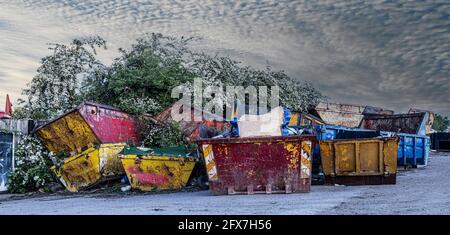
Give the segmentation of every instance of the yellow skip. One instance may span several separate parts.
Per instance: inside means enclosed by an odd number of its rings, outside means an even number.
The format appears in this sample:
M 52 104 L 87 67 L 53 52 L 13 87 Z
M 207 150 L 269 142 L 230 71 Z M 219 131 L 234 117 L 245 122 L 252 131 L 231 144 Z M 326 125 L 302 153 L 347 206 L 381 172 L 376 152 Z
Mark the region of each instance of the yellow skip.
M 184 187 L 187 183 L 195 165 L 195 161 L 193 157 L 177 156 L 170 154 L 165 154 L 164 151 L 157 153 L 151 151 L 143 155 L 133 154 L 127 154 L 126 151 L 121 157 L 122 163 L 128 178 L 133 189 L 138 189 L 142 191 L 150 191 L 158 189 L 178 189 Z M 170 147 L 164 150 L 170 150 Z
M 76 155 L 65 160 L 60 165 L 52 167 L 52 169 L 63 185 L 71 192 L 76 192 L 78 191 L 94 185 L 100 182 L 110 179 L 119 178 L 125 173 L 119 158 L 118 155 L 126 145 L 121 143 L 119 144 L 103 144 L 96 148 L 93 147 L 88 149 L 80 154 Z

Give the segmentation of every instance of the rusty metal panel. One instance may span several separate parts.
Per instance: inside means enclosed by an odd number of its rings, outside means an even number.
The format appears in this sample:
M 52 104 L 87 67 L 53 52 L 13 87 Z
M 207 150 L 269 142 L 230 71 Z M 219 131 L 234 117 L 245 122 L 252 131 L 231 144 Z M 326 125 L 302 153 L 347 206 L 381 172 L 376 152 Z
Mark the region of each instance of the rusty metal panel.
M 131 116 L 112 107 L 86 102 L 84 102 L 75 109 L 40 127 L 36 129 L 37 136 L 39 137 L 50 151 L 57 153 L 63 151 L 67 151 L 73 154 L 77 154 L 89 148 L 99 144 L 127 142 L 136 143 L 140 140 L 136 128 L 135 120 Z
M 12 133 L 5 133 L 0 131 L 0 192 L 6 191 L 7 190 L 7 186 L 8 178 L 9 175 L 13 169 L 13 146 L 14 138 Z
M 79 108 L 79 112 L 93 131 L 101 143 L 112 143 L 127 142 L 138 143 L 139 139 L 136 128 L 136 122 L 132 116 L 117 109 L 116 108 L 104 105 L 87 102 L 84 102 Z
M 126 173 L 125 172 L 120 161 L 119 154 L 125 146 L 124 142 L 117 144 L 105 144 L 101 145 L 97 148 L 92 147 L 78 155 L 69 158 L 59 165 L 52 167 L 52 169 L 63 185 L 71 192 L 76 192 L 90 187 L 107 180 L 119 178 Z
M 214 194 L 235 194 L 274 193 L 309 192 L 311 181 L 311 171 L 312 149 L 316 141 L 315 136 L 306 136 L 273 137 L 254 137 L 238 138 L 206 139 L 197 141 L 199 149 L 205 160 L 209 181 L 210 191 Z
M 319 141 L 323 171 L 325 176 L 325 183 L 330 184 L 336 183 L 353 185 L 364 184 L 395 184 L 397 165 L 397 158 L 399 138 L 376 138 L 366 139 L 344 140 L 333 140 Z
M 57 153 L 63 151 L 67 151 L 73 154 L 79 153 L 86 149 L 95 145 L 100 144 L 100 141 L 92 130 L 83 118 L 81 114 L 76 110 L 66 114 L 60 118 L 40 128 L 36 132 L 38 136 L 46 146 L 48 150 Z
M 400 139 L 398 151 L 398 166 L 403 166 L 407 167 L 408 166 L 417 167 L 418 165 L 422 165 L 426 166 L 427 165 L 430 149 L 430 137 L 423 135 L 417 135 L 401 133 L 396 134 Z M 383 133 L 384 134 L 390 134 L 388 133 Z
M 200 137 L 200 126 L 202 125 L 216 129 L 218 131 L 222 131 L 227 128 L 231 128 L 229 122 L 214 120 L 209 120 L 202 118 L 201 122 L 194 119 L 194 107 L 192 107 L 191 112 L 191 118 L 189 122 L 184 120 L 178 121 L 184 133 L 188 140 L 194 141 Z M 173 104 L 167 108 L 160 113 L 156 117 L 155 115 L 155 120 L 159 122 L 166 123 L 173 121 L 171 114 L 174 104 Z M 215 117 L 215 114 L 204 113 L 204 115 Z M 202 110 L 196 110 L 202 113 Z
M 303 127 L 306 126 L 310 126 L 314 128 L 318 125 L 320 125 L 324 124 L 324 122 L 318 118 L 312 115 L 308 114 L 298 113 L 294 112 L 290 114 L 290 117 L 289 122 L 287 125 L 291 127 L 295 127 L 299 126 Z
M 442 132 L 438 132 L 440 133 L 435 133 L 431 134 L 431 148 L 439 152 L 442 151 L 450 151 L 450 133 Z
M 178 189 L 186 186 L 196 162 L 194 158 L 187 155 L 181 156 L 177 156 L 167 153 L 157 154 L 153 152 L 146 155 L 124 154 L 121 156 L 121 160 L 132 188 L 141 190 L 142 191 L 147 191 L 171 189 Z
M 413 114 L 402 114 L 379 116 L 365 116 L 360 124 L 360 128 L 364 129 L 385 131 L 406 133 L 410 134 L 425 135 L 426 129 L 425 131 L 428 114 L 426 113 L 415 113 Z

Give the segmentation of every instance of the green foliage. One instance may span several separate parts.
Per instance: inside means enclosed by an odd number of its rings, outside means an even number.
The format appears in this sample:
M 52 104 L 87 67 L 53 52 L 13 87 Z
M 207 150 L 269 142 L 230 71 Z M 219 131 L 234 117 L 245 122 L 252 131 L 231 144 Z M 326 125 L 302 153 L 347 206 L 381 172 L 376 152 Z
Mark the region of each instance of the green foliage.
M 23 107 L 19 107 L 21 106 L 14 108 L 14 111 L 11 116 L 14 119 L 25 119 L 29 117 L 30 116 L 31 116 L 29 111 L 28 111 Z
M 97 71 L 94 76 L 89 77 L 83 84 L 84 94 L 87 99 L 95 100 L 99 102 L 121 107 L 127 107 L 127 104 L 149 104 L 153 107 L 147 110 L 140 109 L 134 110 L 130 110 L 134 113 L 142 112 L 155 113 L 175 102 L 171 97 L 171 92 L 172 88 L 186 82 L 193 80 L 194 74 L 189 72 L 181 63 L 181 52 L 186 39 L 177 39 L 169 37 L 165 37 L 159 34 L 152 34 L 138 40 L 137 43 L 133 45 L 129 51 L 121 49 L 121 55 L 115 62 L 108 71 Z
M 244 66 L 239 62 L 225 56 L 211 56 L 205 53 L 192 51 L 189 44 L 192 38 L 176 38 L 153 33 L 138 39 L 128 50 L 120 49 L 120 55 L 111 66 L 102 65 L 97 58 L 95 49 L 101 47 L 105 48 L 106 41 L 98 37 L 74 40 L 70 45 L 52 44 L 51 49 L 53 54 L 42 59 L 41 65 L 32 81 L 24 92 L 27 98 L 17 110 L 17 117 L 30 117 L 36 119 L 45 119 L 52 118 L 74 107 L 83 99 L 114 106 L 132 114 L 143 117 L 144 113 L 155 114 L 167 107 L 175 101 L 171 96 L 172 89 L 178 85 L 191 83 L 195 77 L 201 77 L 206 85 L 227 86 L 272 86 L 276 85 L 280 87 L 280 103 L 285 106 L 295 111 L 305 112 L 311 107 L 316 105 L 323 97 L 311 84 L 302 82 L 297 78 L 290 77 L 283 71 L 273 71 L 269 66 L 264 70 L 259 70 L 248 66 Z M 182 141 L 183 133 L 172 125 L 153 126 L 149 129 L 143 128 L 150 133 L 141 133 L 146 144 L 178 144 Z M 169 139 L 165 143 L 164 138 Z
M 304 112 L 319 102 L 323 97 L 311 84 L 303 82 L 296 78 L 289 77 L 284 71 L 272 71 L 270 67 L 264 70 L 260 70 L 247 66 L 242 66 L 239 62 L 224 56 L 211 56 L 202 52 L 198 53 L 189 48 L 192 38 L 176 38 L 153 33 L 138 39 L 128 50 L 120 49 L 120 55 L 111 66 L 102 65 L 96 57 L 96 48 L 105 47 L 106 41 L 99 37 L 76 39 L 69 45 L 51 44 L 52 55 L 44 57 L 35 77 L 23 92 L 27 98 L 17 110 L 16 116 L 21 118 L 30 117 L 36 119 L 46 119 L 54 117 L 74 107 L 82 100 L 89 100 L 114 106 L 119 107 L 130 113 L 137 114 L 146 112 L 152 114 L 159 112 L 175 101 L 171 96 L 172 88 L 193 81 L 194 77 L 204 78 L 205 85 L 262 86 L 271 86 L 276 85 L 280 87 L 280 103 L 289 108 L 296 111 Z
M 15 169 L 11 174 L 8 180 L 9 180 L 8 190 L 12 193 L 24 193 L 39 190 L 48 191 L 46 187 L 48 183 L 55 182 L 55 179 L 50 169 L 52 165 L 51 158 L 52 155 L 45 149 L 37 138 L 29 136 L 23 136 L 17 147 L 15 154 Z
M 189 45 L 192 38 L 174 38 L 152 33 L 140 38 L 127 50 L 120 49 L 120 55 L 111 66 L 104 65 L 97 58 L 96 48 L 106 48 L 106 41 L 99 37 L 94 37 L 73 40 L 69 45 L 51 44 L 52 54 L 43 58 L 36 74 L 23 92 L 26 99 L 20 102 L 14 113 L 14 118 L 51 119 L 78 105 L 83 99 L 115 106 L 136 116 L 144 146 L 163 147 L 188 145 L 181 127 L 176 123 L 155 123 L 145 114 L 155 114 L 167 107 L 175 101 L 171 96 L 172 89 L 178 85 L 191 83 L 196 76 L 203 79 L 204 85 L 225 86 L 272 86 L 276 85 L 280 87 L 280 103 L 294 111 L 306 112 L 309 108 L 316 105 L 323 97 L 311 84 L 303 82 L 298 78 L 292 78 L 283 71 L 274 71 L 268 66 L 264 71 L 247 66 L 226 56 L 212 56 L 192 51 Z M 9 178 L 9 190 L 14 193 L 21 193 L 40 189 L 46 191 L 46 185 L 55 180 L 50 169 L 52 165 L 49 159 L 62 160 L 66 154 L 54 156 L 46 151 L 36 138 L 24 137 L 16 152 L 16 168 Z M 448 126 L 448 119 L 444 120 L 442 126 Z
M 435 118 L 432 127 L 433 129 L 439 132 L 446 132 L 450 125 L 450 121 L 448 118 L 448 117 L 437 114 L 435 114 Z
M 221 57 L 217 56 L 213 57 L 203 53 L 198 54 L 194 54 L 190 69 L 205 80 L 207 84 L 216 84 L 221 83 L 225 86 L 243 86 L 244 88 L 251 85 L 256 87 L 263 86 L 268 86 L 268 93 L 271 86 L 279 86 L 280 104 L 294 111 L 303 112 L 307 112 L 309 108 L 316 106 L 324 97 L 321 93 L 314 88 L 309 82 L 303 82 L 299 79 L 290 77 L 283 71 L 273 71 L 269 66 L 264 70 L 260 70 L 247 66 L 240 66 L 240 62 L 231 59 L 227 57 Z M 238 99 L 243 99 L 243 97 L 238 97 Z
M 140 117 L 139 122 L 139 127 L 140 133 L 142 140 L 144 146 L 161 147 L 187 146 L 189 146 L 184 136 L 183 130 L 179 124 L 175 122 L 167 123 L 157 123 L 147 118 Z
M 153 100 L 159 105 L 159 109 L 151 109 L 149 113 L 156 113 L 176 101 L 171 98 L 171 91 L 173 87 L 193 81 L 193 77 L 199 77 L 203 79 L 204 85 L 225 86 L 229 85 L 246 87 L 252 85 L 256 87 L 261 86 L 280 86 L 280 103 L 293 110 L 303 112 L 316 105 L 324 97 L 309 83 L 302 82 L 297 78 L 291 78 L 283 71 L 272 71 L 269 66 L 264 70 L 258 70 L 248 66 L 242 66 L 240 62 L 224 56 L 211 56 L 207 54 L 194 52 L 189 47 L 190 38 L 180 38 L 166 37 L 160 34 L 149 34 L 137 40 L 130 50 L 121 50 L 121 55 L 109 69 L 100 68 L 83 82 L 83 90 L 86 99 L 94 100 L 115 106 L 128 107 L 124 104 L 133 103 L 122 100 L 132 101 L 149 98 Z M 143 110 L 141 109 L 131 111 L 135 113 Z

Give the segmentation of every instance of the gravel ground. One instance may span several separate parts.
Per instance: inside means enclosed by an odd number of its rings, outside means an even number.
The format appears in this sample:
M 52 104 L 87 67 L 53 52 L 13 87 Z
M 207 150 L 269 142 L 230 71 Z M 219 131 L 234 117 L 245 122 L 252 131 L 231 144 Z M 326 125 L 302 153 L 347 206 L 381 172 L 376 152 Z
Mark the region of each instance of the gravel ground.
M 0 214 L 450 214 L 450 182 L 447 176 L 450 169 L 450 154 L 440 154 L 432 153 L 427 167 L 398 172 L 397 185 L 359 186 L 313 186 L 311 193 L 297 194 L 216 196 L 211 196 L 208 191 L 140 195 L 138 194 L 124 195 L 119 193 L 115 194 L 88 194 L 44 196 L 11 200 L 6 196 L 0 197 Z
M 397 184 L 386 186 L 364 186 L 363 192 L 359 195 L 343 202 L 332 210 L 324 213 L 335 214 L 450 214 L 450 182 L 449 178 L 450 166 L 450 153 L 431 153 L 427 167 L 407 170 L 408 171 L 400 171 L 397 177 Z

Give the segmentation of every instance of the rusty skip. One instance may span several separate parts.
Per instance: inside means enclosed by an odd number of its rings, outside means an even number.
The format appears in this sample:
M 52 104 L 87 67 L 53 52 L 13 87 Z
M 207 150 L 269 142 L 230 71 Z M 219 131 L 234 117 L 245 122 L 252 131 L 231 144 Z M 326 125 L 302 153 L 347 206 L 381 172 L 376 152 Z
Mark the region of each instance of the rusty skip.
M 388 138 L 375 138 L 347 140 L 331 140 L 319 141 L 321 155 L 322 167 L 325 177 L 325 184 L 331 184 L 358 185 L 369 184 L 396 184 L 397 159 L 399 140 L 397 137 L 390 137 Z
M 266 194 L 275 193 L 309 192 L 311 181 L 311 168 L 312 148 L 316 141 L 315 136 L 300 136 L 229 138 L 217 139 L 208 139 L 198 140 L 199 150 L 202 154 L 205 160 L 207 173 L 209 180 L 210 191 L 215 195 L 226 194 L 247 194 L 262 193 Z
M 129 142 L 136 143 L 140 140 L 136 128 L 136 123 L 132 116 L 117 109 L 109 106 L 88 102 L 84 102 L 75 109 L 40 127 L 35 131 L 37 135 L 43 142 L 50 151 L 57 153 L 65 150 L 73 155 L 80 153 L 88 148 L 99 144 Z
M 142 191 L 164 190 L 171 189 L 178 189 L 183 187 L 187 184 L 196 162 L 194 158 L 184 151 L 184 148 L 179 147 L 152 149 L 145 151 L 134 148 L 126 147 L 121 155 L 121 160 L 128 178 L 133 189 L 138 189 Z
M 62 184 L 71 192 L 76 192 L 90 187 L 104 181 L 120 178 L 125 173 L 119 158 L 119 154 L 126 145 L 122 143 L 117 144 L 104 144 L 97 148 L 90 148 L 78 155 L 73 156 L 65 160 L 59 165 L 52 167 L 52 169 Z

